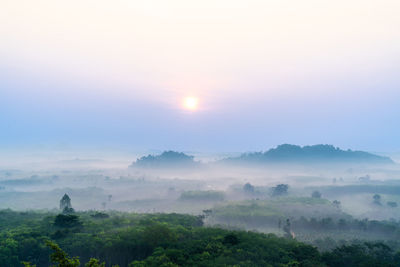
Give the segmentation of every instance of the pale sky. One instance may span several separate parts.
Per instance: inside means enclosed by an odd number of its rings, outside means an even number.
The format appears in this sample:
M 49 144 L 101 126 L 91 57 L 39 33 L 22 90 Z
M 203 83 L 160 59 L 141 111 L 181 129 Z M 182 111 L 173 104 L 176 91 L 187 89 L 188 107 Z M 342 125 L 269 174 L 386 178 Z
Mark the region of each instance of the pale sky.
M 308 0 L 296 1 L 292 0 L 258 1 L 212 0 L 110 1 L 0 0 L 0 147 L 21 147 L 42 144 L 81 146 L 125 146 L 134 149 L 166 149 L 208 151 L 240 151 L 263 150 L 282 143 L 307 144 L 327 143 L 346 148 L 374 151 L 400 151 L 400 0 L 350 0 L 342 1 Z M 196 105 L 188 109 L 186 97 L 191 97 Z

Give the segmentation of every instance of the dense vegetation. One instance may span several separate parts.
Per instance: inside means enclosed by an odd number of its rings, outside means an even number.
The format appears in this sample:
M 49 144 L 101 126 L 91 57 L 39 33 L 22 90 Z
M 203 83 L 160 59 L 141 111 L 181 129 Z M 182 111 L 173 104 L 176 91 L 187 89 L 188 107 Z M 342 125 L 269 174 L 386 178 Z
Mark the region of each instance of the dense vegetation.
M 90 266 L 99 266 L 102 261 L 107 266 L 117 265 L 121 266 L 368 266 L 399 266 L 399 255 L 386 245 L 379 243 L 370 243 L 340 247 L 322 254 L 314 247 L 286 238 L 282 238 L 269 234 L 204 227 L 201 217 L 176 214 L 140 214 L 113 212 L 109 213 L 89 212 L 82 212 L 71 214 L 59 214 L 47 212 L 17 212 L 3 209 L 0 213 L 0 266 L 23 266 L 23 261 L 38 266 L 49 266 L 52 262 L 58 266 L 77 266 L 77 260 Z M 61 265 L 59 261 L 70 262 L 72 265 Z
M 360 240 L 369 241 L 380 240 L 395 250 L 400 249 L 400 221 L 392 220 L 383 220 L 357 219 L 341 211 L 340 204 L 335 203 L 322 198 L 313 197 L 309 198 L 305 197 L 281 197 L 277 198 L 264 200 L 249 200 L 237 202 L 233 202 L 227 205 L 220 205 L 213 208 L 209 213 L 206 220 L 207 225 L 218 225 L 225 228 L 236 229 L 248 229 L 264 232 L 270 232 L 283 236 L 286 234 L 285 229 L 285 225 L 289 219 L 290 229 L 298 240 L 311 244 L 323 251 L 330 250 L 337 246 L 344 244 L 359 244 Z

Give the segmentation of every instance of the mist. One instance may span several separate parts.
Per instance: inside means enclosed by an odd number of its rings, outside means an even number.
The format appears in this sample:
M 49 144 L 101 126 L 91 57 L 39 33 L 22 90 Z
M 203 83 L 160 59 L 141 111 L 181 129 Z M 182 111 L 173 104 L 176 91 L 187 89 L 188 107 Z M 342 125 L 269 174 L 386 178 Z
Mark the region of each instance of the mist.
M 75 211 L 92 211 L 105 212 L 118 211 L 140 213 L 183 213 L 204 217 L 204 223 L 209 226 L 220 226 L 230 229 L 251 230 L 285 236 L 284 225 L 290 220 L 291 230 L 298 240 L 310 243 L 324 249 L 329 249 L 328 240 L 347 242 L 357 239 L 394 241 L 391 235 L 379 229 L 367 233 L 359 227 L 360 222 L 380 221 L 400 224 L 400 209 L 397 205 L 400 201 L 400 167 L 395 161 L 389 164 L 354 162 L 310 162 L 306 163 L 286 162 L 276 162 L 267 164 L 231 162 L 223 159 L 238 158 L 238 154 L 211 154 L 199 153 L 199 157 L 171 151 L 158 154 L 120 153 L 107 151 L 102 153 L 98 151 L 74 153 L 70 151 L 46 152 L 27 153 L 17 161 L 10 157 L 8 161 L 3 161 L 0 171 L 0 209 L 11 209 L 19 211 L 38 210 L 56 212 L 60 209 L 59 202 L 64 193 L 70 197 L 72 206 Z M 278 185 L 287 185 L 286 191 L 277 192 Z
M 20 1 L 2 0 L 0 7 L 0 266 L 14 267 L 71 266 L 115 267 L 180 266 L 397 266 L 400 261 L 400 107 L 399 74 L 400 21 L 398 0 L 364 1 L 323 1 L 317 0 L 289 1 L 250 0 L 190 1 L 171 0 L 125 1 Z

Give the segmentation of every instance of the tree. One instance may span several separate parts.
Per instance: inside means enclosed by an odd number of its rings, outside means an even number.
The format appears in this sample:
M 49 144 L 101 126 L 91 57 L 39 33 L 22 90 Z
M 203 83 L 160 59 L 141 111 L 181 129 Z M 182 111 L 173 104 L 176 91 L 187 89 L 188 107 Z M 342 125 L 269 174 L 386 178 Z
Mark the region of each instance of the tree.
M 69 257 L 67 253 L 62 250 L 57 244 L 49 240 L 45 241 L 46 246 L 53 250 L 53 252 L 50 256 L 51 262 L 56 263 L 51 267 L 79 267 L 80 265 L 79 257 L 72 257 L 74 258 Z M 101 263 L 100 262 L 99 260 L 94 258 L 90 258 L 89 262 L 85 264 L 85 267 L 105 267 L 105 262 Z M 27 262 L 23 261 L 22 264 L 26 267 L 36 267 L 36 265 L 33 265 L 29 262 Z M 118 267 L 118 265 L 113 265 L 113 267 Z
M 246 193 L 253 194 L 255 190 L 253 185 L 249 184 L 251 183 L 246 183 L 243 187 L 243 191 Z
M 15 266 L 19 265 L 19 260 L 17 252 L 18 252 L 18 242 L 12 238 L 3 238 L 5 239 L 0 238 L 0 266 Z
M 373 197 L 373 203 L 377 205 L 382 205 L 381 202 L 381 196 L 379 194 L 375 194 Z
M 228 234 L 224 237 L 223 242 L 225 244 L 236 245 L 240 242 L 238 236 L 233 233 L 229 233 L 231 234 Z
M 76 211 L 72 208 L 65 207 L 62 213 L 66 214 L 70 214 L 75 212 Z
M 321 198 L 322 195 L 321 194 L 319 191 L 313 191 L 311 197 L 314 198 Z
M 337 200 L 335 200 L 332 202 L 334 207 L 339 209 L 341 205 L 341 202 Z
M 152 223 L 152 224 L 148 226 L 144 229 L 143 236 L 144 242 L 149 246 L 153 248 L 155 248 L 161 246 L 166 246 L 166 244 L 177 241 L 176 240 L 176 236 L 175 235 L 167 225 L 159 223 Z
M 287 195 L 289 186 L 286 184 L 281 184 L 277 185 L 278 186 L 272 188 L 272 195 L 274 196 L 278 196 Z
M 162 248 L 157 248 L 151 256 L 142 261 L 134 261 L 129 264 L 128 267 L 178 267 L 178 265 L 171 261 L 171 259 L 165 254 L 165 250 Z
M 387 202 L 387 205 L 393 208 L 397 207 L 398 206 L 397 202 Z
M 60 227 L 70 227 L 81 226 L 81 221 L 80 223 L 79 218 L 77 215 L 67 214 L 69 215 L 62 214 L 58 214 L 60 215 L 57 215 L 54 221 L 54 225 Z
M 285 232 L 285 237 L 290 238 L 294 238 L 294 234 L 291 229 L 291 223 L 289 219 L 288 220 L 287 218 L 286 223 L 283 227 L 283 231 Z
M 206 209 L 202 211 L 205 217 L 209 217 L 212 213 L 212 210 L 210 209 Z
M 85 267 L 105 267 L 105 262 L 101 263 L 100 263 L 98 259 L 92 258 L 91 258 L 88 263 L 85 264 Z
M 62 250 L 57 244 L 47 239 L 46 244 L 46 245 L 53 250 L 53 252 L 50 256 L 50 258 L 53 263 L 57 263 L 57 265 L 52 265 L 55 267 L 55 266 L 62 267 L 78 267 L 80 266 L 80 262 L 78 257 L 76 257 L 70 258 L 67 253 Z
M 386 245 L 382 243 L 369 243 L 368 242 L 361 244 L 356 244 L 345 246 L 346 245 L 336 248 L 330 252 L 324 253 L 322 257 L 323 261 L 329 266 L 341 266 L 345 267 L 360 266 L 388 266 L 396 266 L 395 256 L 392 250 Z

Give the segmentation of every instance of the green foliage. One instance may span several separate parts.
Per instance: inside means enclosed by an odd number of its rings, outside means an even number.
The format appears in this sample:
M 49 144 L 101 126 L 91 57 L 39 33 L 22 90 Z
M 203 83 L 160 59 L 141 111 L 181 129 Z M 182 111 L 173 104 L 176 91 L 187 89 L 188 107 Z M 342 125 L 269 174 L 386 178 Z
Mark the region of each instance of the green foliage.
M 51 261 L 57 264 L 53 266 L 64 267 L 79 267 L 80 263 L 79 258 L 77 257 L 70 258 L 67 253 L 66 253 L 55 243 L 51 241 L 47 240 L 46 245 L 53 250 L 53 252 L 50 256 Z
M 381 240 L 394 249 L 400 249 L 400 222 L 395 220 L 385 221 L 380 221 L 364 219 L 356 219 L 333 206 L 331 202 L 325 199 L 300 197 L 281 197 L 262 200 L 243 201 L 215 207 L 206 219 L 207 224 L 219 225 L 225 228 L 236 229 L 254 229 L 258 231 L 274 233 L 281 236 L 294 237 L 300 241 L 312 244 L 322 251 L 331 250 L 337 246 L 348 245 L 362 241 Z M 285 227 L 285 223 L 289 217 L 291 224 L 290 228 Z
M 64 214 L 61 214 L 57 215 L 54 221 L 54 225 L 60 227 L 73 227 L 80 226 L 81 224 L 79 221 L 79 217 L 76 215 L 70 214 L 66 215 Z
M 143 232 L 143 239 L 144 243 L 150 247 L 154 248 L 157 247 L 167 247 L 169 243 L 170 244 L 176 242 L 177 240 L 176 234 L 169 228 L 167 224 L 155 223 L 153 223 L 145 228 Z
M 165 250 L 161 248 L 157 248 L 152 255 L 145 259 L 146 260 L 138 261 L 134 261 L 128 265 L 130 266 L 128 267 L 176 267 L 180 266 L 178 265 L 171 261 L 171 260 L 166 254 Z
M 65 214 L 71 214 L 75 212 L 75 210 L 73 208 L 65 207 L 62 212 Z
M 280 197 L 267 200 L 259 200 L 243 201 L 222 206 L 218 206 L 212 210 L 213 219 L 218 222 L 244 223 L 249 227 L 256 227 L 260 225 L 276 225 L 280 219 L 285 219 L 289 216 L 296 216 L 300 217 L 301 213 L 303 213 L 312 206 L 312 211 L 319 209 L 325 212 L 331 210 L 331 212 L 338 212 L 330 206 L 330 202 L 326 199 L 301 197 Z M 302 211 L 297 214 L 292 210 L 297 210 Z
M 109 215 L 105 213 L 101 212 L 97 212 L 94 214 L 90 215 L 92 218 L 101 219 L 109 218 Z
M 224 237 L 223 242 L 225 244 L 236 245 L 240 242 L 238 237 L 233 233 L 229 233 L 231 234 L 228 234 Z
M 105 263 L 103 262 L 104 263 L 100 263 L 98 259 L 92 258 L 91 258 L 88 263 L 85 264 L 85 267 L 105 267 Z
M 335 249 L 331 252 L 328 252 L 322 255 L 324 261 L 326 262 L 328 266 L 336 266 L 349 267 L 353 266 L 366 267 L 374 266 L 389 267 L 400 266 L 396 256 L 391 249 L 387 246 L 381 243 L 366 243 L 362 244 L 358 244 L 347 246 L 343 246 Z
M 30 264 L 32 263 L 23 261 L 22 263 L 24 266 L 25 267 L 36 267 L 36 265 L 32 265 Z
M 75 231 L 74 228 L 61 228 L 53 224 L 58 214 L 48 213 L 27 213 L 23 215 L 17 212 L 5 211 L 10 217 L 3 217 L 4 221 L 0 221 L 0 255 L 0 266 L 24 266 L 28 267 L 39 266 L 79 266 L 79 262 L 86 262 L 86 267 L 100 267 L 116 265 L 125 266 L 166 266 L 170 267 L 181 266 L 339 266 L 349 262 L 357 264 L 364 258 L 369 259 L 372 263 L 380 261 L 381 266 L 394 266 L 400 256 L 383 244 L 360 244 L 361 248 L 357 247 L 340 247 L 321 255 L 315 247 L 293 240 L 278 237 L 272 234 L 229 230 L 202 226 L 198 217 L 179 214 L 140 214 L 116 212 L 109 212 L 109 217 L 100 220 L 93 217 L 94 212 L 80 212 L 76 214 L 81 224 L 79 231 Z M 58 231 L 69 231 L 66 235 L 59 237 L 56 243 L 48 240 Z M 366 222 L 367 227 L 382 227 L 378 224 Z M 346 228 L 353 224 L 346 220 Z M 334 222 L 327 220 L 323 222 L 329 225 Z M 16 222 L 15 218 L 19 219 L 15 226 L 9 222 Z M 394 231 L 389 226 L 386 231 Z M 292 221 L 293 227 L 296 221 Z
M 50 256 L 52 262 L 57 264 L 52 266 L 63 267 L 79 267 L 80 265 L 79 257 L 75 257 L 71 258 L 55 243 L 51 241 L 47 240 L 45 241 L 46 245 L 53 250 L 53 252 Z M 105 267 L 105 263 L 100 263 L 98 259 L 92 258 L 91 258 L 88 263 L 85 264 L 85 267 Z M 36 265 L 32 265 L 30 264 L 32 263 L 23 261 L 22 264 L 26 267 L 36 267 Z M 113 267 L 117 267 L 117 264 L 116 266 Z
M 11 238 L 8 238 L 4 239 L 0 239 L 0 266 L 14 266 L 18 264 L 19 263 L 18 254 L 18 242 L 15 240 Z

